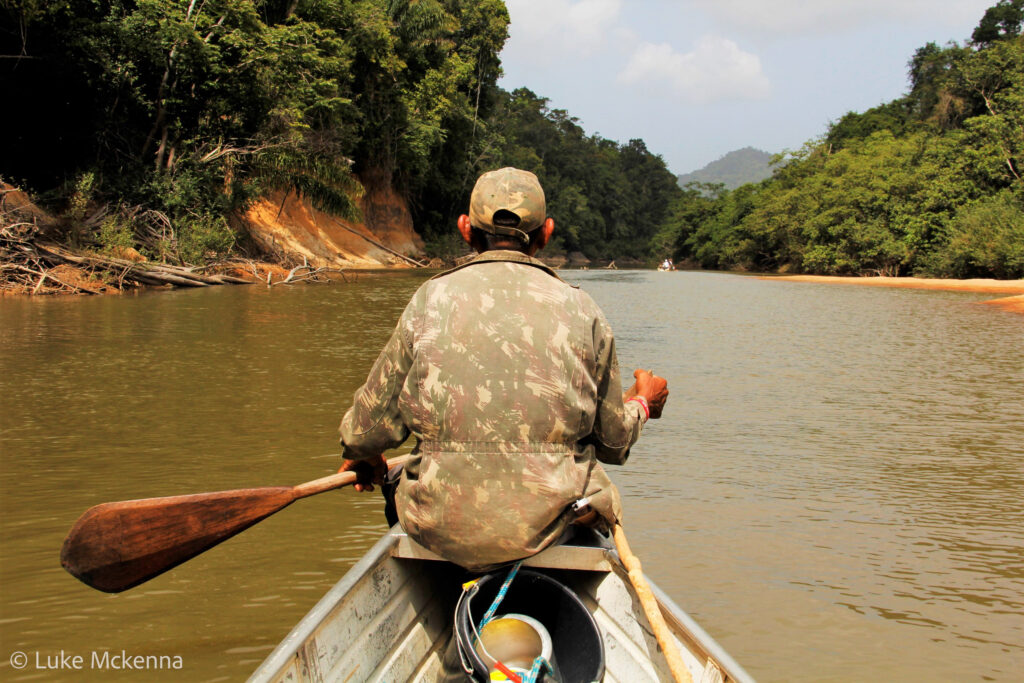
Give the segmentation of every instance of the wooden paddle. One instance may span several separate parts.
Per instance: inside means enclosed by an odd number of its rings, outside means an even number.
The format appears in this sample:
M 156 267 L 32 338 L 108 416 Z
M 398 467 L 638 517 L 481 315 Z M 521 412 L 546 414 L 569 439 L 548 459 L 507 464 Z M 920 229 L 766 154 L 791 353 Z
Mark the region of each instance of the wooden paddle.
M 335 474 L 294 486 L 256 488 L 105 503 L 89 509 L 75 523 L 64 542 L 61 554 L 61 564 L 71 574 L 89 586 L 110 593 L 117 593 L 138 585 L 196 556 L 286 507 L 296 500 L 356 483 L 357 473 L 350 471 Z M 404 464 L 412 457 L 408 455 L 387 460 L 389 468 Z
M 620 558 L 627 572 L 654 633 L 655 637 L 665 656 L 675 683 L 693 683 L 692 678 L 682 658 L 673 636 L 663 616 L 659 605 L 643 573 L 640 561 L 633 553 L 629 545 L 623 527 L 618 523 L 613 526 L 613 539 Z

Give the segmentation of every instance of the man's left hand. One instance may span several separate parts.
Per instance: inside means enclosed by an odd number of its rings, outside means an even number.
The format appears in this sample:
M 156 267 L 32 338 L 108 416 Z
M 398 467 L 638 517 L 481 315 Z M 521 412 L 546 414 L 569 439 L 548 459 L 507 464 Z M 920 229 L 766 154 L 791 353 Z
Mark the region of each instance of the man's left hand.
M 669 394 L 666 380 L 647 370 L 637 369 L 634 373 L 635 383 L 624 393 L 624 401 L 634 396 L 642 396 L 647 400 L 651 419 L 660 419 Z
M 357 492 L 372 492 L 375 484 L 382 484 L 387 473 L 388 469 L 385 458 L 379 454 L 371 457 L 359 460 L 344 459 L 343 463 L 338 472 L 354 471 L 357 476 L 357 483 L 353 486 Z

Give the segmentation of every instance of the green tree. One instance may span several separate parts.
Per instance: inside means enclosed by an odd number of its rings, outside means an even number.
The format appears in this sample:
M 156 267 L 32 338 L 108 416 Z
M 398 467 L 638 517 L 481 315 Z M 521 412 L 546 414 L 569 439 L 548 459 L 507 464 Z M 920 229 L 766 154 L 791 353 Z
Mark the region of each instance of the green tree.
M 1021 35 L 1024 30 L 1024 0 L 1000 0 L 997 4 L 987 9 L 979 24 L 972 33 L 972 42 L 979 47 L 988 47 L 997 42 L 1003 40 L 1011 39 Z
M 964 141 L 968 143 L 967 152 L 979 181 L 996 188 L 1021 183 L 1021 164 L 1024 159 L 1024 36 L 1009 40 L 1000 41 L 985 49 L 970 52 L 957 64 L 954 74 L 955 82 L 964 95 L 974 100 L 976 115 L 964 121 L 964 127 L 968 133 Z
M 1024 202 L 1010 190 L 1004 190 L 995 195 L 981 198 L 962 207 L 952 222 L 948 244 L 936 253 L 932 267 L 934 273 L 942 276 L 968 278 L 973 277 L 1024 278 Z

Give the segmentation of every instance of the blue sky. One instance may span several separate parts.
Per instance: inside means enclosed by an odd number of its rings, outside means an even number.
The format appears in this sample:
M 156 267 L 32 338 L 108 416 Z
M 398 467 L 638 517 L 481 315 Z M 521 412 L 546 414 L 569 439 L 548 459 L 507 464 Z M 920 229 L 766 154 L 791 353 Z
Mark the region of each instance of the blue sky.
M 677 173 L 693 171 L 735 149 L 752 146 L 772 153 L 795 148 L 825 132 L 828 124 L 848 111 L 861 111 L 904 94 L 907 87 L 906 64 L 917 48 L 929 42 L 965 41 L 993 0 L 655 0 L 505 0 L 511 16 L 510 37 L 501 56 L 505 74 L 499 82 L 506 89 L 525 86 L 577 117 L 587 132 L 624 142 L 639 137 Z

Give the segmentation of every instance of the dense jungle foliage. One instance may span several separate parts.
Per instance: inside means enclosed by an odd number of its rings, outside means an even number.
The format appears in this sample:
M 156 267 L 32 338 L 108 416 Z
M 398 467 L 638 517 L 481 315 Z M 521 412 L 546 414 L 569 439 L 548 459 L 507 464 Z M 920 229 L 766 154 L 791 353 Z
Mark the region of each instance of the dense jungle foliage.
M 528 91 L 504 92 L 494 84 L 501 70 L 498 55 L 507 37 L 508 13 L 499 0 L 4 0 L 0 6 L 0 62 L 7 94 L 20 93 L 16 107 L 9 107 L 8 147 L 0 159 L 0 174 L 64 211 L 77 241 L 128 246 L 157 231 L 159 244 L 186 262 L 228 252 L 237 242 L 226 218 L 269 190 L 300 192 L 320 208 L 357 218 L 355 199 L 365 187 L 393 186 L 407 198 L 417 227 L 442 252 L 478 174 L 510 163 L 536 171 L 546 187 L 563 248 L 598 256 L 610 254 L 645 256 L 648 239 L 661 224 L 670 198 L 681 195 L 664 163 L 637 140 L 624 145 L 585 135 L 575 120 Z M 100 203 L 119 208 L 97 221 L 89 208 Z
M 366 188 L 395 187 L 405 198 L 432 254 L 450 254 L 457 246 L 453 226 L 479 173 L 508 164 L 532 170 L 541 178 L 558 228 L 552 250 L 581 251 L 593 259 L 668 257 L 706 267 L 812 272 L 1024 277 L 1024 184 L 1020 178 L 1024 138 L 1024 0 L 1002 0 L 987 11 L 967 45 L 924 46 L 910 60 L 910 91 L 899 100 L 835 121 L 826 136 L 787 156 L 770 180 L 732 190 L 703 184 L 679 188 L 663 160 L 637 139 L 624 144 L 586 134 L 576 119 L 525 88 L 508 93 L 496 85 L 509 18 L 500 0 L 0 0 L 0 71 L 8 101 L 0 175 L 63 213 L 69 241 L 87 245 L 157 246 L 161 256 L 195 263 L 239 248 L 228 217 L 272 190 L 300 193 L 324 209 L 357 218 L 355 199 Z
M 714 269 L 735 268 L 827 274 L 865 274 L 1024 278 L 1024 59 L 1024 0 L 1003 0 L 987 11 L 966 46 L 929 44 L 917 50 L 909 62 L 910 90 L 905 96 L 862 113 L 849 113 L 833 124 L 826 135 L 783 157 L 786 162 L 766 181 L 728 191 L 721 186 L 687 185 L 686 198 L 675 205 L 674 218 L 657 240 L 675 246 L 676 258 Z

